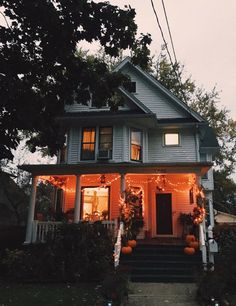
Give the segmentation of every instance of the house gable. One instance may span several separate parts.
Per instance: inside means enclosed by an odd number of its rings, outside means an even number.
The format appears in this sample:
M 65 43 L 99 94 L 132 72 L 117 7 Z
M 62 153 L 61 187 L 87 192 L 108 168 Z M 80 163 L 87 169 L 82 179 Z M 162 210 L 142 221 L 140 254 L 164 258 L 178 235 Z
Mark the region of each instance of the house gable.
M 150 75 L 131 63 L 129 58 L 127 58 L 117 66 L 115 70 L 123 73 L 129 75 L 132 82 L 136 82 L 136 89 L 135 97 L 142 103 L 152 112 L 156 114 L 157 119 L 161 120 L 166 119 L 175 119 L 179 120 L 181 119 L 196 122 L 204 122 L 204 119 L 198 114 L 194 111 L 189 108 L 186 104 L 182 102 Z

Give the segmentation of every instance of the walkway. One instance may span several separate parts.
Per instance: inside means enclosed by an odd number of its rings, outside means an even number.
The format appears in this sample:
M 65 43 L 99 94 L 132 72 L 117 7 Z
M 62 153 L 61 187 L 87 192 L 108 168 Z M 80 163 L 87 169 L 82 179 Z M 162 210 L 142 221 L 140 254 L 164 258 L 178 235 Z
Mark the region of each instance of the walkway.
M 193 283 L 131 283 L 130 288 L 131 291 L 129 295 L 129 300 L 126 306 L 187 306 L 198 306 L 195 300 L 196 292 L 196 285 Z

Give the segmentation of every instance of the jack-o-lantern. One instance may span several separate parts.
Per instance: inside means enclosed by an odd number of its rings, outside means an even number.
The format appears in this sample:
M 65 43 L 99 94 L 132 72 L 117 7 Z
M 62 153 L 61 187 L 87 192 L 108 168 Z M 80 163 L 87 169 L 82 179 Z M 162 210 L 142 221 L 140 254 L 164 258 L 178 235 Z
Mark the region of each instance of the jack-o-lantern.
M 186 239 L 185 239 L 187 244 L 191 244 L 189 243 L 196 241 L 196 239 L 194 235 L 189 235 L 191 234 L 187 235 L 186 234 Z
M 198 250 L 199 246 L 199 242 L 197 241 L 191 241 L 189 244 L 189 246 L 195 249 L 196 250 Z
M 188 255 L 192 255 L 195 254 L 195 248 L 191 247 L 185 247 L 184 249 L 184 253 Z
M 133 248 L 135 248 L 137 244 L 136 240 L 128 240 L 127 244 L 129 244 L 127 245 Z
M 132 247 L 130 246 L 123 246 L 121 250 L 122 253 L 125 254 L 130 254 L 132 251 Z

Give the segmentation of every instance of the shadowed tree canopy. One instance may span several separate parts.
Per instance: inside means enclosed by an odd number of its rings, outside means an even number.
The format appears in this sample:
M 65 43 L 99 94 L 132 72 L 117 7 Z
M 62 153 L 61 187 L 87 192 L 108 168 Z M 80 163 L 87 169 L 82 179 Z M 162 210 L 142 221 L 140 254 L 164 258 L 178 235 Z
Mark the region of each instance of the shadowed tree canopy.
M 205 118 L 213 129 L 219 142 L 220 148 L 219 154 L 216 157 L 216 165 L 227 175 L 232 174 L 236 165 L 236 122 L 230 116 L 230 111 L 220 105 L 219 106 L 220 98 L 219 93 L 214 87 L 211 91 L 207 91 L 203 88 L 197 86 L 190 76 L 186 77 L 184 73 L 184 66 L 179 63 L 175 63 L 172 65 L 168 60 L 165 54 L 161 54 L 154 66 L 154 75 L 162 85 L 169 89 L 172 93 L 187 104 Z
M 140 37 L 141 45 L 137 44 L 135 38 L 137 27 L 134 21 L 135 10 L 127 6 L 123 9 L 106 2 L 94 2 L 90 0 L 81 0 L 77 1 L 63 0 L 0 0 L 0 5 L 4 10 L 6 24 L 0 27 L 0 135 L 1 142 L 0 147 L 0 158 L 12 158 L 11 150 L 16 148 L 20 140 L 19 131 L 23 131 L 30 139 L 28 143 L 33 152 L 37 146 L 48 147 L 50 154 L 54 154 L 64 143 L 64 132 L 59 129 L 56 123 L 55 118 L 64 112 L 64 104 L 75 102 L 86 104 L 92 95 L 94 104 L 101 106 L 106 99 L 112 108 L 116 109 L 112 98 L 117 88 L 123 81 L 125 77 L 117 73 L 111 73 L 105 63 L 95 57 L 93 61 L 89 61 L 85 58 L 76 54 L 78 43 L 83 41 L 92 42 L 97 41 L 104 49 L 106 54 L 115 57 L 119 55 L 120 50 L 129 48 L 134 50 L 134 58 L 140 57 L 140 52 L 147 56 L 147 46 L 150 42 L 150 35 Z M 148 63 L 143 60 L 143 64 Z

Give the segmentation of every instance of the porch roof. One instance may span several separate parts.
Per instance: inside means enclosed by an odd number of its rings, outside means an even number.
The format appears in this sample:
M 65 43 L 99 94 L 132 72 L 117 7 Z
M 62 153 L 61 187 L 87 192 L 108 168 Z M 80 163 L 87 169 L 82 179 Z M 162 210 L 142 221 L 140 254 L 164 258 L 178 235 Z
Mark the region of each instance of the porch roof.
M 30 165 L 22 165 L 18 167 L 25 171 L 27 171 L 35 175 L 68 175 L 89 174 L 112 173 L 129 174 L 127 173 L 148 174 L 171 173 L 195 173 L 201 175 L 205 174 L 213 165 L 211 162 L 194 162 L 196 163 L 188 162 L 162 163 L 138 163 L 124 162 L 120 163 L 104 162 L 97 162 L 93 163 L 88 163 L 66 164 L 52 164 Z

